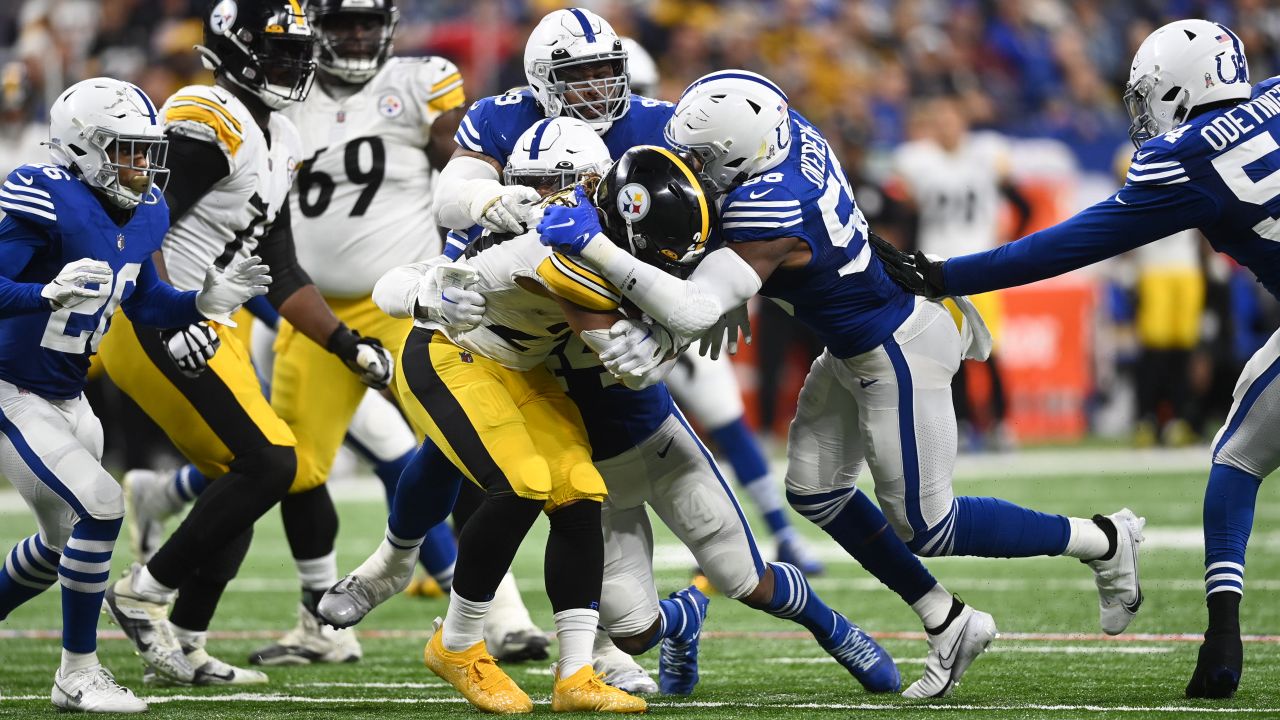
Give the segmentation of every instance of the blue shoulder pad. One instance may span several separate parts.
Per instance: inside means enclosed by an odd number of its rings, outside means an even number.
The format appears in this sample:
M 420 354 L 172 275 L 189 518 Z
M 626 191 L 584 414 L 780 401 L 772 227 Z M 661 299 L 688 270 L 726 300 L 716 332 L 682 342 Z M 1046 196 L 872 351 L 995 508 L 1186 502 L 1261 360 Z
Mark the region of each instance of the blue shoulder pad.
M 521 134 L 543 117 L 543 112 L 528 89 L 502 95 L 486 97 L 473 103 L 462 120 L 454 137 L 455 142 L 462 148 L 492 157 L 501 164 L 505 164 Z
M 782 182 L 757 182 L 735 188 L 726 198 L 721 209 L 721 227 L 726 244 L 787 237 L 807 237 L 803 222 L 804 218 L 802 204 L 793 191 Z
M 78 208 L 67 207 L 65 182 L 78 182 L 65 169 L 52 165 L 32 164 L 19 167 L 9 174 L 0 189 L 0 207 L 5 213 L 39 226 L 52 227 L 57 225 L 60 206 L 62 211 L 74 214 Z

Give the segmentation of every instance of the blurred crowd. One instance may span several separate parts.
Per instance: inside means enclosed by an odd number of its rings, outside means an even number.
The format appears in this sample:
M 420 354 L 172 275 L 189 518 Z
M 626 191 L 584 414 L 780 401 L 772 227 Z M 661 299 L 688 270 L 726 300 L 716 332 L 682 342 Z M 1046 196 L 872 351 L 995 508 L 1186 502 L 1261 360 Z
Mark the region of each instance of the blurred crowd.
M 690 80 L 717 68 L 740 67 L 765 73 L 787 90 L 795 107 L 822 128 L 837 152 L 873 225 L 904 246 L 917 243 L 919 208 L 900 198 L 895 156 L 907 142 L 928 142 L 937 131 L 926 103 L 944 95 L 962 114 L 965 133 L 997 133 L 1008 142 L 1008 177 L 1027 192 L 1001 199 L 1001 224 L 992 244 L 1063 217 L 1115 189 L 1117 164 L 1129 156 L 1126 116 L 1120 98 L 1133 52 L 1148 32 L 1171 19 L 1202 17 L 1231 26 L 1245 42 L 1254 81 L 1280 73 L 1280 6 L 1256 0 L 580 0 L 649 51 L 656 76 L 639 60 L 631 66 L 637 80 L 653 81 L 652 95 L 673 100 Z M 1175 249 L 1125 258 L 1097 276 L 1097 349 L 1090 417 L 1095 430 L 1116 434 L 1136 433 L 1138 441 L 1182 443 L 1210 428 L 1231 398 L 1229 380 L 1280 315 L 1249 276 L 1210 254 L 1195 235 L 1178 240 Z M 31 149 L 49 103 L 70 81 L 99 74 L 133 80 L 159 102 L 183 84 L 210 80 L 191 47 L 199 42 L 205 0 L 10 0 L 0 4 L 0 159 L 9 165 L 41 157 Z M 554 0 L 398 0 L 402 18 L 395 47 L 399 55 L 443 54 L 461 65 L 471 98 L 523 84 L 522 51 L 528 32 L 544 13 L 567 4 Z M 760 345 L 760 419 L 765 428 L 784 428 L 791 382 L 815 349 L 805 335 L 773 310 L 761 310 L 762 332 L 779 340 Z M 1152 309 L 1154 295 L 1142 292 L 1144 274 L 1170 260 L 1198 278 L 1191 306 Z M 1180 320 L 1172 361 L 1168 337 L 1154 338 L 1143 329 L 1153 311 L 1195 316 L 1191 327 Z M 1161 377 L 1154 389 L 1140 380 Z

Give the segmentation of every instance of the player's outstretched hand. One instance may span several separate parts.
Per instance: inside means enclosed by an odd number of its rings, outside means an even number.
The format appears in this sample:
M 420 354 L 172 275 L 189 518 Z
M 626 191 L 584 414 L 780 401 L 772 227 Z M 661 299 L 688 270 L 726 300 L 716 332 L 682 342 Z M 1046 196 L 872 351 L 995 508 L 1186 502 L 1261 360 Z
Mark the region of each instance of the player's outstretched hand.
M 364 337 L 341 323 L 327 341 L 326 348 L 332 353 L 336 355 L 358 376 L 362 383 L 377 390 L 385 389 L 390 383 L 394 369 L 394 361 L 390 353 L 377 338 Z
M 53 280 L 42 288 L 41 296 L 48 300 L 55 310 L 74 308 L 90 300 L 104 296 L 111 291 L 112 272 L 108 262 L 87 258 L 68 262 Z M 90 283 L 98 286 L 93 288 L 87 287 Z
M 165 341 L 169 355 L 181 372 L 187 377 L 194 378 L 203 373 L 220 346 L 220 340 L 215 330 L 205 323 L 195 323 L 186 327 L 162 331 L 161 336 Z
M 942 269 L 943 261 L 929 258 L 922 252 L 908 253 L 900 250 L 874 233 L 869 233 L 869 239 L 873 250 L 879 258 L 887 274 L 899 285 L 908 292 L 934 299 L 946 296 L 945 283 Z
M 591 202 L 582 186 L 578 185 L 575 189 L 574 196 L 576 204 L 572 207 L 557 205 L 547 207 L 537 228 L 541 243 L 567 255 L 577 256 L 602 230 L 597 210 Z
M 532 211 L 541 197 L 535 189 L 519 185 L 503 186 L 498 194 L 488 198 L 480 197 L 473 200 L 470 206 L 470 214 L 475 223 L 492 232 L 517 234 L 524 232 Z
M 699 354 L 705 356 L 709 355 L 712 360 L 717 360 L 724 349 L 728 350 L 729 354 L 736 354 L 738 350 L 738 339 L 740 334 L 747 344 L 751 344 L 752 336 L 747 304 L 743 304 L 721 316 L 719 320 L 703 335 L 699 342 Z
M 202 290 L 196 295 L 196 307 L 203 317 L 234 328 L 236 324 L 229 315 L 251 298 L 265 294 L 272 279 L 267 266 L 263 264 L 260 257 L 252 256 L 232 264 L 222 270 L 212 265 L 207 267 Z

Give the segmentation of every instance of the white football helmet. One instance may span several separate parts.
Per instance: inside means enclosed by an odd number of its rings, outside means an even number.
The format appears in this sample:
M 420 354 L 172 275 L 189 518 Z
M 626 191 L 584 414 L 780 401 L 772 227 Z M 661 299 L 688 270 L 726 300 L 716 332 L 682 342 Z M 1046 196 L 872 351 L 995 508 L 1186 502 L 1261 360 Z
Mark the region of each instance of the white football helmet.
M 1203 20 L 1193 19 L 1172 22 L 1154 31 L 1141 45 L 1134 57 L 1123 100 L 1131 118 L 1130 136 L 1136 147 L 1182 124 L 1194 108 L 1215 102 L 1248 99 L 1251 93 L 1247 62 L 1239 36 L 1223 25 Z
M 131 209 L 142 203 L 159 203 L 169 172 L 165 167 L 167 143 L 156 107 L 140 88 L 130 83 L 107 77 L 97 77 L 78 82 L 63 92 L 50 108 L 50 139 L 48 143 L 54 163 L 70 170 L 87 184 L 100 191 L 120 208 Z M 120 171 L 126 171 L 131 177 L 125 182 L 121 182 Z
M 773 168 L 786 158 L 791 144 L 789 101 L 781 89 L 766 77 L 744 70 L 726 70 L 705 75 L 686 88 L 665 128 L 665 137 L 669 143 L 698 157 L 702 163 L 701 171 L 721 194 L 727 192 L 749 178 Z
M 651 98 L 656 97 L 660 79 L 659 70 L 653 57 L 646 49 L 635 40 L 629 37 L 621 38 L 624 50 L 627 55 L 627 66 L 630 78 L 630 90 L 635 94 Z
M 548 117 L 569 116 L 584 120 L 598 133 L 602 134 L 629 111 L 630 83 L 627 68 L 627 56 L 620 39 L 607 21 L 592 12 L 576 8 L 553 11 L 545 16 L 531 33 L 525 48 L 524 66 L 529 86 Z M 609 72 L 595 77 L 584 73 L 602 65 Z
M 504 172 L 504 183 L 508 185 L 519 184 L 535 188 L 544 195 L 575 183 L 591 172 L 602 176 L 612 163 L 608 149 L 590 125 L 576 118 L 556 117 L 539 121 L 521 135 L 509 157 Z

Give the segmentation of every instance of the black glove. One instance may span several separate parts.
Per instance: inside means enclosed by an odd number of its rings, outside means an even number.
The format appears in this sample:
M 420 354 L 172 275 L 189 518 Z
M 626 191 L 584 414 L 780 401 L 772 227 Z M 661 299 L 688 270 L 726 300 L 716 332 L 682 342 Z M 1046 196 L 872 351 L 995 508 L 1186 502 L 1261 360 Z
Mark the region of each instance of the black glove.
M 220 338 L 210 326 L 204 323 L 195 323 L 186 327 L 161 331 L 161 338 L 165 342 L 168 353 L 175 364 L 186 377 L 195 378 L 204 372 L 212 358 L 220 346 Z
M 378 339 L 360 336 L 358 332 L 351 330 L 344 324 L 340 324 L 327 341 L 326 349 L 340 358 L 359 378 L 365 385 L 378 390 L 385 389 L 389 384 L 393 375 L 394 361 L 388 350 L 382 346 Z
M 943 271 L 944 261 L 931 260 L 922 252 L 908 253 L 900 250 L 874 233 L 869 233 L 870 242 L 874 251 L 881 261 L 886 273 L 900 286 L 909 293 L 935 299 L 947 296 Z

